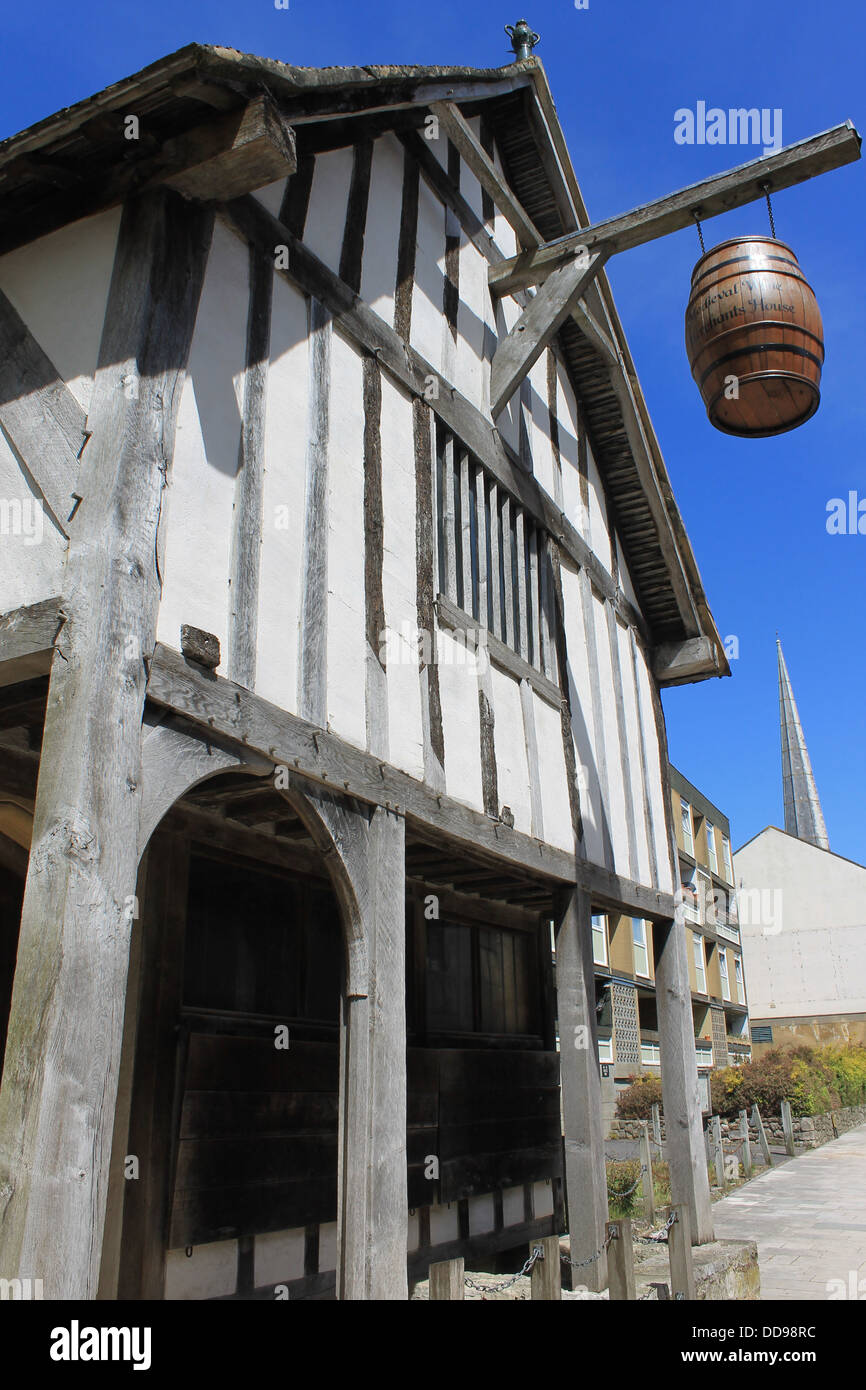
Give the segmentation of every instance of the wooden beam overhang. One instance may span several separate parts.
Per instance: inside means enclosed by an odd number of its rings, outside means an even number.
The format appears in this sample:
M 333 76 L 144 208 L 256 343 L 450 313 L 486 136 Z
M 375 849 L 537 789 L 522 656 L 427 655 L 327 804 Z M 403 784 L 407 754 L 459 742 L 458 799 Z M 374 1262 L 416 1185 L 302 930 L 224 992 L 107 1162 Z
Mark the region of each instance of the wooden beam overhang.
M 644 887 L 565 851 L 521 833 L 428 787 L 404 772 L 289 713 L 228 680 L 195 667 L 172 649 L 157 643 L 148 683 L 148 698 L 205 729 L 289 768 L 290 772 L 350 797 L 398 812 L 418 826 L 495 863 L 510 863 L 554 883 L 579 884 L 601 905 L 659 920 L 673 918 L 674 896 Z
M 716 665 L 716 655 L 710 639 L 702 635 L 680 643 L 664 643 L 656 649 L 653 656 L 653 673 L 659 685 L 668 686 L 687 683 L 702 679 L 708 667 Z
M 18 683 L 47 674 L 50 669 L 55 640 L 62 625 L 59 596 L 54 596 L 35 604 L 25 606 L 0 615 L 0 687 Z
M 581 247 L 612 255 L 693 225 L 695 213 L 705 220 L 763 198 L 766 183 L 774 193 L 859 159 L 861 138 L 851 122 L 847 121 L 824 132 L 694 184 L 621 215 L 578 230 L 511 258 L 489 270 L 490 290 L 500 296 L 541 282 Z

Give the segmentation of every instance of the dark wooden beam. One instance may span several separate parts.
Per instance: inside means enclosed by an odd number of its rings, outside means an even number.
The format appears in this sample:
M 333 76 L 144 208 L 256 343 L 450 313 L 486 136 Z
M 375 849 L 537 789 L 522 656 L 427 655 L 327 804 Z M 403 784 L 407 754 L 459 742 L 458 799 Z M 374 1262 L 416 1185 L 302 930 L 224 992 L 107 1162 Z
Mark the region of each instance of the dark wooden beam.
M 154 182 L 163 182 L 188 197 L 204 200 L 233 198 L 293 173 L 297 166 L 294 133 L 273 101 L 264 95 L 251 100 L 240 112 L 232 112 L 169 141 L 163 146 L 162 156 L 178 170 L 165 176 L 155 175 Z
M 150 671 L 148 699 L 175 711 L 201 727 L 210 729 L 289 768 L 291 772 L 350 797 L 402 813 L 410 824 L 415 823 L 459 846 L 465 846 L 488 862 L 516 865 L 542 879 L 565 883 L 584 882 L 595 900 L 652 919 L 673 915 L 673 895 L 655 892 L 596 866 L 576 861 L 572 854 L 517 832 L 415 780 L 411 776 L 220 677 L 201 670 L 170 649 L 158 644 Z
M 0 615 L 0 687 L 19 683 L 47 673 L 50 669 L 54 642 L 60 627 L 60 597 L 52 597 L 35 604 L 22 607 Z
M 691 185 L 618 216 L 579 230 L 489 268 L 490 289 L 500 296 L 542 281 L 559 265 L 573 257 L 578 246 L 612 255 L 693 225 L 696 211 L 703 221 L 762 198 L 764 183 L 776 192 L 859 159 L 861 138 L 851 122 L 847 121 L 820 134 Z
M 524 245 L 536 246 L 542 240 L 532 221 L 493 163 L 455 103 L 450 101 L 431 103 L 431 109 L 449 138 L 481 185 L 485 189 Z

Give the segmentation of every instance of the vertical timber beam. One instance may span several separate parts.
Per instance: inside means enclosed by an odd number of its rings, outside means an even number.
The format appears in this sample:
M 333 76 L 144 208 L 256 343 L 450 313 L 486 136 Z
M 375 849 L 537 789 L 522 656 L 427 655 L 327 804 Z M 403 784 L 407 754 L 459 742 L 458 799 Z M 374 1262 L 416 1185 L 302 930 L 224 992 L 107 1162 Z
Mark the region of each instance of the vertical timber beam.
M 176 420 L 211 236 L 212 213 L 162 190 L 131 201 L 124 207 L 109 292 L 79 484 L 82 501 L 72 522 L 60 606 L 63 623 L 51 671 L 29 872 L 26 884 L 0 1109 L 0 1268 L 6 1277 L 41 1277 L 50 1299 L 94 1299 L 98 1288 L 123 1027 L 132 903 L 137 874 L 142 720 L 147 676 L 155 645 L 160 583 L 157 561 L 160 510 L 171 464 Z
M 594 973 L 591 932 L 591 899 L 586 891 L 576 888 L 558 894 L 556 921 L 556 981 L 561 1049 L 560 1057 L 566 1179 L 571 1259 L 587 1260 L 602 1247 L 608 1212 L 601 1083 L 598 1055 Z M 593 1292 L 607 1287 L 607 1256 L 603 1253 L 580 1273 L 580 1280 Z

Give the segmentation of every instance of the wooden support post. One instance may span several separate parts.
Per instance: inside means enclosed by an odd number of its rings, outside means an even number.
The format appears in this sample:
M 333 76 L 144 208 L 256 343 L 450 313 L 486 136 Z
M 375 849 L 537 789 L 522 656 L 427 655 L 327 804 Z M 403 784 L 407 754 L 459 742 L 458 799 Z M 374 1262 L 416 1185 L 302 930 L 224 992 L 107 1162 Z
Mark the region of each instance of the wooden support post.
M 429 1301 L 464 1300 L 464 1257 L 458 1257 L 453 1259 L 431 1263 L 429 1270 Z
M 772 1160 L 770 1148 L 765 1129 L 758 1105 L 754 1103 L 752 1113 L 752 1122 L 756 1127 L 758 1136 L 758 1140 L 762 1153 L 765 1165 L 768 1167 L 772 1167 Z
M 533 1264 L 530 1275 L 531 1279 L 531 1300 L 561 1301 L 561 1275 L 559 1237 L 555 1235 L 531 1242 L 529 1248 L 530 1254 L 540 1245 L 542 1252 L 541 1257 Z
M 690 1230 L 689 1211 L 686 1204 L 672 1206 L 671 1213 L 675 1218 L 669 1230 L 668 1243 L 671 1283 L 671 1295 L 674 1300 L 695 1300 L 696 1296 Z
M 635 1290 L 634 1257 L 631 1224 L 631 1219 L 621 1219 L 606 1223 L 605 1236 L 610 1237 L 608 1248 L 609 1299 L 635 1301 Z
M 751 1145 L 747 1110 L 739 1110 L 739 1118 L 741 1126 L 741 1160 L 743 1165 L 744 1177 L 748 1180 L 752 1175 Z
M 715 1115 L 710 1117 L 710 1124 L 712 1155 L 712 1159 L 715 1169 L 717 1185 L 724 1191 L 727 1187 L 725 1168 L 725 1158 L 721 1134 L 721 1121 L 719 1116 Z
M 666 1152 L 671 1174 L 671 1190 L 674 1201 L 689 1208 L 691 1234 L 697 1245 L 714 1239 L 698 1088 L 693 1019 L 685 933 L 682 927 L 671 921 L 655 925 L 653 931 L 663 1098 L 666 1127 Z
M 564 1136 L 565 1172 L 571 1259 L 588 1260 L 600 1248 L 608 1209 L 600 1069 L 598 1055 L 594 968 L 592 958 L 591 901 L 589 894 L 577 888 L 560 894 L 556 906 L 556 977 L 561 1048 L 560 1057 Z M 599 1292 L 608 1284 L 605 1253 L 579 1273 L 581 1280 L 592 1291 Z
M 652 1157 L 649 1134 L 648 1121 L 641 1121 L 640 1158 L 645 1219 L 650 1223 L 654 1221 L 655 1212 L 652 1164 Z
M 661 1133 L 660 1108 L 658 1103 L 653 1103 L 651 1109 L 653 1136 L 654 1142 L 660 1151 L 662 1142 Z
M 83 499 L 72 522 L 60 607 L 63 619 L 49 685 L 29 875 L 25 891 L 0 1107 L 0 1184 L 4 1205 L 0 1250 L 0 1269 L 5 1277 L 42 1276 L 47 1299 L 92 1299 L 97 1295 L 121 1048 L 130 936 L 138 860 L 142 716 L 147 676 L 153 657 L 161 582 L 157 564 L 157 529 L 174 446 L 174 432 L 212 228 L 212 212 L 161 191 L 130 202 L 123 210 L 88 421 L 91 436 L 76 484 Z
M 786 1100 L 781 1100 L 781 1117 L 786 1155 L 795 1156 L 795 1150 L 792 1115 L 790 1103 Z

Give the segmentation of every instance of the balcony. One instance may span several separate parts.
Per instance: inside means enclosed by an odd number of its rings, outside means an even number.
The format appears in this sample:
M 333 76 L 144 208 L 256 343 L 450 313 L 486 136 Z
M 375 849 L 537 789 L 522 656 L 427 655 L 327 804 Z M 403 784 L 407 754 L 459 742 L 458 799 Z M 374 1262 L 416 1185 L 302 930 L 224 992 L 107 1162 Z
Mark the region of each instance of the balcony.
M 738 926 L 724 920 L 717 918 L 715 922 L 715 927 L 717 935 L 737 945 L 740 945 L 740 935 Z

